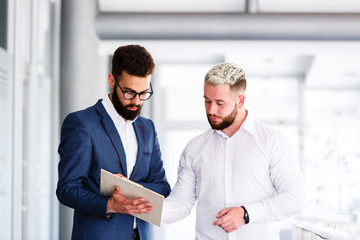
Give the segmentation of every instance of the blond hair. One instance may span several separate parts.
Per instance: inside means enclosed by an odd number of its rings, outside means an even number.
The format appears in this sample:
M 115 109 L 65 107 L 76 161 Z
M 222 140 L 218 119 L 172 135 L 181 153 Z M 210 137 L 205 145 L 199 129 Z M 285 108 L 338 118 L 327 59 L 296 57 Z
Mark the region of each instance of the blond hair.
M 236 64 L 225 62 L 214 65 L 206 74 L 205 79 L 206 84 L 207 83 L 215 86 L 226 83 L 230 85 L 230 89 L 235 90 L 240 90 L 244 92 L 245 92 L 246 88 L 246 79 L 244 70 Z

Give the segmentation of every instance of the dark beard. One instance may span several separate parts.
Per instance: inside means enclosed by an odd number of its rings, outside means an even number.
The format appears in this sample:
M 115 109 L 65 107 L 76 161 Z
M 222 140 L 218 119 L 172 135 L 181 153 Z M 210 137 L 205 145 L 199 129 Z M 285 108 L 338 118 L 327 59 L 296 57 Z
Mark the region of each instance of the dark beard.
M 215 124 L 211 122 L 209 118 L 213 115 L 207 115 L 207 117 L 208 121 L 212 128 L 213 129 L 218 130 L 222 130 L 227 128 L 232 125 L 236 117 L 238 112 L 237 109 L 236 104 L 234 108 L 234 109 L 228 116 L 224 117 L 222 122 L 218 124 Z
M 114 107 L 120 116 L 127 120 L 134 120 L 141 112 L 142 105 L 139 105 L 129 104 L 125 106 L 121 103 L 118 97 L 116 89 L 118 87 L 115 85 L 112 95 L 112 102 L 114 106 Z M 128 110 L 127 107 L 137 107 L 137 110 L 133 111 Z

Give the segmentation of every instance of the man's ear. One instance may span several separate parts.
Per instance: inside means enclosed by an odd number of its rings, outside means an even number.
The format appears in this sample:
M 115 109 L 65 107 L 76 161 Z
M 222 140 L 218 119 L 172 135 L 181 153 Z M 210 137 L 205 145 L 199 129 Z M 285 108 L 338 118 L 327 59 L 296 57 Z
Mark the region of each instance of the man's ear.
M 110 72 L 108 75 L 108 83 L 111 89 L 113 89 L 115 84 L 115 80 L 116 81 L 114 77 Z
M 242 108 L 244 105 L 245 99 L 245 95 L 244 94 L 240 94 L 238 97 L 238 102 L 239 106 L 238 104 L 239 108 Z

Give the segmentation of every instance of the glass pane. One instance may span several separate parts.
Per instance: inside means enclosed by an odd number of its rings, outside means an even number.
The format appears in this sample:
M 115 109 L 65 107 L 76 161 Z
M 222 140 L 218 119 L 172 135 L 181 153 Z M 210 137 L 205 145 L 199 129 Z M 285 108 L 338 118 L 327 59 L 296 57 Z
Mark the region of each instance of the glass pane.
M 204 105 L 203 90 L 204 79 L 206 72 L 212 67 L 209 65 L 198 65 L 162 65 L 159 69 L 159 84 L 162 92 L 165 93 L 164 110 L 165 118 L 166 120 L 181 121 L 206 121 L 206 117 Z
M 36 169 L 38 169 L 36 177 L 37 177 L 35 189 L 36 189 L 36 212 L 39 212 L 36 216 L 37 225 L 37 239 L 42 239 L 44 240 L 49 239 L 50 233 L 50 219 L 51 221 L 50 213 L 51 213 L 50 209 L 51 205 L 50 201 L 52 192 L 51 191 L 51 161 L 54 161 L 51 158 L 52 155 L 50 151 L 53 149 L 51 145 L 51 108 L 50 79 L 42 76 L 42 87 L 38 89 L 36 119 L 37 117 L 37 135 L 33 137 L 35 142 L 36 140 L 37 164 Z
M 359 147 L 360 141 L 360 90 L 354 90 L 332 91 L 328 90 L 308 90 L 306 96 L 306 117 L 305 152 L 305 173 L 309 194 L 310 206 L 317 211 L 324 212 L 330 209 L 335 212 L 344 213 L 358 213 L 360 210 L 360 195 L 353 189 L 360 189 L 360 177 L 358 173 L 360 168 L 360 161 L 359 163 L 360 151 Z
M 203 87 L 200 88 L 195 86 L 191 89 L 186 89 L 185 87 L 181 87 L 176 89 L 168 88 L 165 93 L 167 101 L 164 103 L 165 111 L 165 116 L 167 120 L 172 121 L 170 120 L 177 121 L 202 121 L 206 120 L 206 116 L 204 103 L 203 92 Z
M 298 120 L 299 114 L 299 82 L 297 78 L 254 78 L 248 77 L 247 82 L 247 90 L 245 96 L 245 107 L 258 119 L 264 121 L 289 121 L 293 122 Z
M 0 235 L 2 239 L 11 239 L 12 205 L 12 171 L 11 152 L 12 148 L 11 144 L 12 140 L 12 96 L 11 70 L 11 58 L 4 50 L 0 48 L 0 123 L 0 216 L 7 216 L 0 218 L 1 231 Z
M 52 183 L 51 168 L 53 167 L 52 162 L 55 159 L 52 159 L 52 134 L 54 131 L 52 127 L 51 105 L 52 101 L 51 74 L 52 54 L 51 39 L 52 29 L 50 28 L 51 24 L 51 6 L 50 2 L 46 2 L 47 4 L 44 3 L 40 16 L 38 18 L 39 26 L 39 34 L 37 40 L 38 47 L 37 70 L 36 107 L 36 136 L 32 136 L 36 142 L 35 146 L 37 155 L 36 168 L 42 171 L 37 171 L 36 178 L 36 186 L 33 187 L 38 194 L 35 195 L 36 209 L 33 210 L 38 213 L 36 216 L 37 228 L 36 233 L 37 239 L 45 240 L 51 238 L 51 215 Z

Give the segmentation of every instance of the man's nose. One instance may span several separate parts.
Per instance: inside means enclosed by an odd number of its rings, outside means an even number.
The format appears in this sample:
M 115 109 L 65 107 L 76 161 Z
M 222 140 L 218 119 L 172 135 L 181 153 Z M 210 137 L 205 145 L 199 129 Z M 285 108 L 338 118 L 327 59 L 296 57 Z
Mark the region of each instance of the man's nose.
M 208 111 L 208 114 L 214 115 L 216 113 L 217 109 L 214 103 L 210 103 L 208 106 L 207 113 Z
M 142 101 L 139 99 L 139 95 L 136 95 L 135 98 L 132 99 L 131 102 L 133 105 L 140 105 Z

